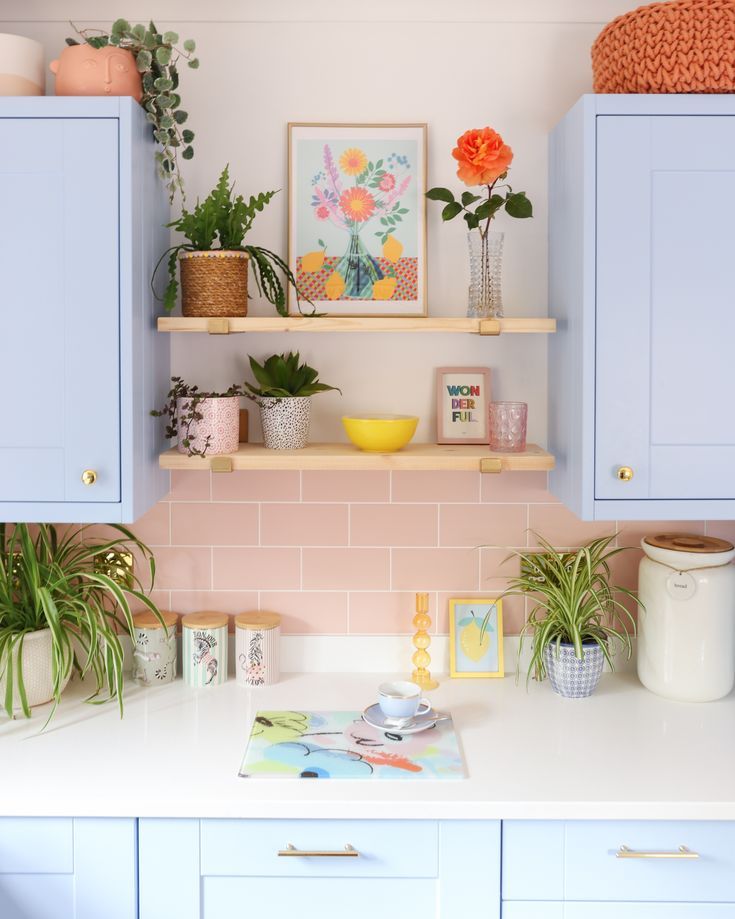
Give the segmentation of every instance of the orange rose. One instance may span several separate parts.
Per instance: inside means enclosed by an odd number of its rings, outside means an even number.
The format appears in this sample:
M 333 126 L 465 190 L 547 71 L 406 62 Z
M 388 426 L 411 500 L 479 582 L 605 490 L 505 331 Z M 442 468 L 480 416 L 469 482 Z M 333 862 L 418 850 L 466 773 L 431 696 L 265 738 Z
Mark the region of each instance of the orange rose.
M 458 162 L 458 178 L 469 186 L 490 184 L 508 169 L 513 159 L 513 153 L 510 147 L 504 143 L 502 138 L 494 129 L 487 128 L 467 130 L 457 141 L 457 147 L 452 151 L 452 155 Z

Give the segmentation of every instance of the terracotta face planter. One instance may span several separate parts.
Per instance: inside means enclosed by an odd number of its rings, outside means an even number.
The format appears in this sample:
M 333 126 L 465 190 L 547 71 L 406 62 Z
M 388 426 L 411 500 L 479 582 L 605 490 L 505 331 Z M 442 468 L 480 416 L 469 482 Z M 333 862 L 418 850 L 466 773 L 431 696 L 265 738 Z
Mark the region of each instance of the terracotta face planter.
M 109 46 L 99 49 L 92 48 L 88 43 L 65 47 L 58 59 L 51 62 L 50 67 L 56 78 L 55 91 L 57 96 L 131 96 L 140 102 L 142 95 L 142 80 L 132 53 L 113 46 Z

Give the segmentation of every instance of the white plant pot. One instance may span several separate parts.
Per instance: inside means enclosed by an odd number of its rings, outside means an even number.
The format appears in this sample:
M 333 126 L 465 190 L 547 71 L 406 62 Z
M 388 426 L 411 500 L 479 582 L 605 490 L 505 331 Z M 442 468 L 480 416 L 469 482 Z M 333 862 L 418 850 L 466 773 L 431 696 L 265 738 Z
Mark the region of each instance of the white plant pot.
M 45 94 L 44 50 L 42 44 L 24 36 L 0 32 L 0 96 L 38 96 Z
M 28 703 L 31 707 L 43 704 L 51 700 L 53 695 L 52 652 L 52 634 L 50 629 L 46 628 L 24 635 L 22 651 L 22 665 L 23 679 Z M 16 645 L 13 652 L 13 710 L 21 710 L 22 706 L 17 686 L 18 650 Z M 0 679 L 0 704 L 4 704 L 7 680 L 3 675 Z M 71 675 L 71 669 L 61 683 L 61 692 L 65 689 Z
M 206 455 L 230 454 L 237 451 L 239 440 L 239 413 L 240 401 L 238 396 L 203 398 L 196 404 L 196 411 L 203 417 L 198 421 L 193 421 L 187 425 L 182 425 L 181 419 L 188 409 L 190 398 L 177 398 L 177 415 L 179 431 L 177 448 L 179 453 L 199 452 L 200 454 L 206 450 Z M 190 446 L 185 446 L 182 441 L 188 437 Z
M 311 411 L 311 397 L 293 397 L 287 398 L 259 397 L 257 401 L 259 407 L 265 447 L 269 449 L 302 449 L 307 446 Z

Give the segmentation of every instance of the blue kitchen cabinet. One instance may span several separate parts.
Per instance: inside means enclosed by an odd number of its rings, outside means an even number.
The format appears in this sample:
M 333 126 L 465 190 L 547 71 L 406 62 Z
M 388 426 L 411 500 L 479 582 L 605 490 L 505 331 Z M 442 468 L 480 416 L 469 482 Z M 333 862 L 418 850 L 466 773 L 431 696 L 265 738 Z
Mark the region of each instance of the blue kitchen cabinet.
M 0 98 L 0 275 L 2 279 L 0 359 L 6 394 L 0 438 L 0 521 L 132 522 L 167 492 L 167 477 L 158 467 L 158 455 L 164 446 L 161 422 L 148 414 L 165 392 L 169 369 L 167 336 L 156 336 L 156 305 L 149 285 L 153 266 L 168 244 L 166 192 L 156 175 L 153 143 L 143 110 L 130 98 Z
M 0 818 L 0 917 L 6 919 L 137 919 L 137 860 L 136 820 L 129 819 Z
M 731 404 L 735 367 L 730 351 L 735 337 L 735 222 L 735 101 L 732 96 L 599 96 L 584 96 L 553 131 L 550 144 L 550 310 L 559 330 L 549 343 L 549 443 L 557 459 L 549 489 L 583 519 L 734 519 L 735 513 L 735 416 Z
M 733 919 L 735 915 L 735 824 L 728 822 L 667 821 L 508 821 L 503 823 L 502 865 L 503 919 L 670 919 Z
M 500 823 L 492 821 L 282 820 L 219 820 L 141 819 L 139 827 L 140 919 L 227 919 L 252 912 L 275 919 L 299 916 L 323 919 L 376 919 L 406 919 L 407 915 L 432 919 L 497 919 L 500 915 Z M 278 855 L 291 845 L 306 854 L 296 856 Z M 327 854 L 349 851 L 357 855 Z

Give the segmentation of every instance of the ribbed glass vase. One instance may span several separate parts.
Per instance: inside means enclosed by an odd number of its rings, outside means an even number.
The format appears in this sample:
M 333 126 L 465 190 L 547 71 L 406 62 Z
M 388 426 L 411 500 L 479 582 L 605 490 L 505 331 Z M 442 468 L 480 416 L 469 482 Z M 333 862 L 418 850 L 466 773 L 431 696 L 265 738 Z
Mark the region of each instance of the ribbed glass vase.
M 475 318 L 498 318 L 503 316 L 501 281 L 504 233 L 499 231 L 489 231 L 483 236 L 477 229 L 467 233 L 470 262 L 470 275 L 469 294 L 467 316 Z

